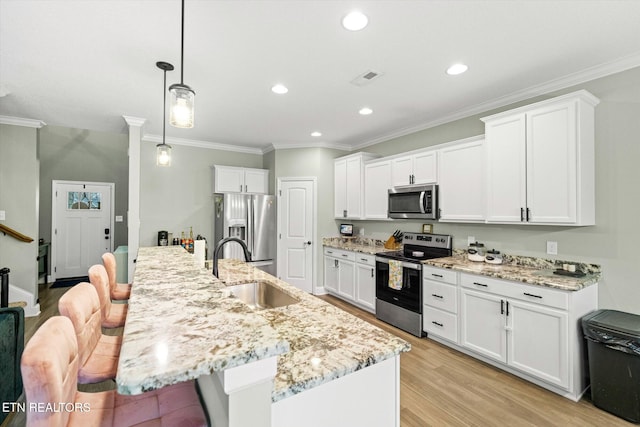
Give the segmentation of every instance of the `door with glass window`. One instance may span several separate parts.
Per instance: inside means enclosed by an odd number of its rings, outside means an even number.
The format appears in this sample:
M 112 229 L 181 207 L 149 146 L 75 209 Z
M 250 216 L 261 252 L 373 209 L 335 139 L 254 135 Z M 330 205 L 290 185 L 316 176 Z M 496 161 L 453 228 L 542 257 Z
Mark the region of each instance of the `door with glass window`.
M 112 200 L 114 189 L 114 183 L 90 183 L 53 181 L 52 188 L 52 275 L 56 279 L 87 276 L 89 267 L 102 262 L 101 257 L 104 252 L 113 252 L 113 217 Z

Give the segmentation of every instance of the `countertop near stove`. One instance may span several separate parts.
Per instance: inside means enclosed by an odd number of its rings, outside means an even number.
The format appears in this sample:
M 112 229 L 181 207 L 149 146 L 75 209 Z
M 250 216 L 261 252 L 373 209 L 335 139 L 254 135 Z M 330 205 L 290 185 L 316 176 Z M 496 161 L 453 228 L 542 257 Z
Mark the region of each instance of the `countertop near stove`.
M 453 256 L 449 257 L 432 259 L 423 261 L 423 264 L 435 267 L 449 269 L 457 271 L 519 282 L 569 291 L 577 291 L 597 283 L 601 276 L 600 265 L 536 258 L 504 255 L 503 264 L 495 265 L 482 262 L 469 261 L 464 251 L 456 250 Z M 563 264 L 575 264 L 577 270 L 585 272 L 586 276 L 574 277 L 557 275 L 552 272 L 557 269 L 562 269 Z
M 384 247 L 384 242 L 376 239 L 359 237 L 330 237 L 328 238 L 323 238 L 323 246 L 338 249 L 362 253 L 372 255 L 374 255 L 379 252 L 388 252 L 402 249 L 401 245 L 399 249 L 388 249 Z

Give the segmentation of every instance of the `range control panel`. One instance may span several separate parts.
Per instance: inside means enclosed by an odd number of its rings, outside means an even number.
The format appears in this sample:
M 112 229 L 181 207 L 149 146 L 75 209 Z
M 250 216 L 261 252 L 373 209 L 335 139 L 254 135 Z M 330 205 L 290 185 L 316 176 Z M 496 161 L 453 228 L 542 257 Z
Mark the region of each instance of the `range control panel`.
M 403 240 L 403 244 L 407 244 L 411 245 L 429 247 L 438 248 L 451 249 L 452 245 L 452 236 L 448 235 L 431 234 L 419 233 L 404 233 Z

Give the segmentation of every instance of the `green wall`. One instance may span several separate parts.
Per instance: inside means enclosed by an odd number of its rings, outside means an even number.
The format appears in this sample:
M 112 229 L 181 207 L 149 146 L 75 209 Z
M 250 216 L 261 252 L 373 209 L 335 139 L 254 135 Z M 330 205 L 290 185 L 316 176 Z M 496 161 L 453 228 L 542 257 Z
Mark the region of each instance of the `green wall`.
M 0 221 L 0 223 L 34 239 L 29 243 L 19 241 L 7 235 L 0 233 L 0 268 L 6 267 L 10 268 L 10 283 L 34 295 L 34 299 L 38 298 L 37 273 L 38 239 L 38 210 L 39 206 L 38 189 L 39 170 L 38 151 L 38 129 L 4 124 L 0 124 L 0 210 L 5 211 L 6 219 Z
M 510 254 L 589 262 L 603 265 L 603 277 L 599 289 L 600 307 L 640 313 L 640 284 L 637 277 L 638 260 L 637 243 L 640 237 L 635 222 L 640 211 L 640 192 L 637 187 L 640 182 L 640 142 L 640 67 L 495 110 L 364 148 L 363 151 L 388 155 L 485 133 L 481 117 L 581 89 L 586 89 L 600 99 L 600 104 L 595 108 L 596 210 L 596 225 L 588 227 L 568 227 L 435 223 L 433 232 L 453 235 L 455 248 L 466 248 L 467 236 L 471 235 L 488 246 Z M 423 221 L 396 220 L 387 222 L 359 221 L 357 225 L 365 228 L 365 235 L 386 237 L 397 228 L 407 231 L 419 231 Z M 558 256 L 546 255 L 546 240 L 558 241 Z
M 179 238 L 182 231 L 188 233 L 189 227 L 193 227 L 194 236 L 199 234 L 206 238 L 209 246 L 209 257 L 211 257 L 213 210 L 213 175 L 211 167 L 215 164 L 256 168 L 262 168 L 263 160 L 261 154 L 251 154 L 179 145 L 174 144 L 172 150 L 172 164 L 169 168 L 156 166 L 156 143 L 142 142 L 141 147 L 140 191 L 140 247 L 157 245 L 157 231 L 165 230 Z
M 109 182 L 115 184 L 114 204 L 115 214 L 123 216 L 124 222 L 115 222 L 114 239 L 114 251 L 118 246 L 127 244 L 127 233 L 126 218 L 128 207 L 128 137 L 124 134 L 115 134 L 55 126 L 45 126 L 40 131 L 40 219 L 40 236 L 47 241 L 51 241 L 51 222 L 52 180 L 60 180 L 94 182 Z

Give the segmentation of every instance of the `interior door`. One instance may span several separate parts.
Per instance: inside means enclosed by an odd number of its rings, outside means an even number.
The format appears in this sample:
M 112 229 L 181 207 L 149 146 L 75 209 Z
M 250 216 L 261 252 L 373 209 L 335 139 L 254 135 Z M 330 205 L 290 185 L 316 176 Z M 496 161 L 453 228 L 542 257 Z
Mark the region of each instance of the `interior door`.
M 53 205 L 52 232 L 52 252 L 54 264 L 54 275 L 56 279 L 74 277 L 87 276 L 89 267 L 102 262 L 101 257 L 104 252 L 113 252 L 112 201 L 114 185 L 109 183 L 90 183 L 60 182 L 54 181 L 52 196 Z
M 313 243 L 315 214 L 314 213 L 314 182 L 310 180 L 284 180 L 280 183 L 278 207 L 279 239 L 278 277 L 304 291 L 311 293 L 313 289 L 313 262 L 314 256 Z

